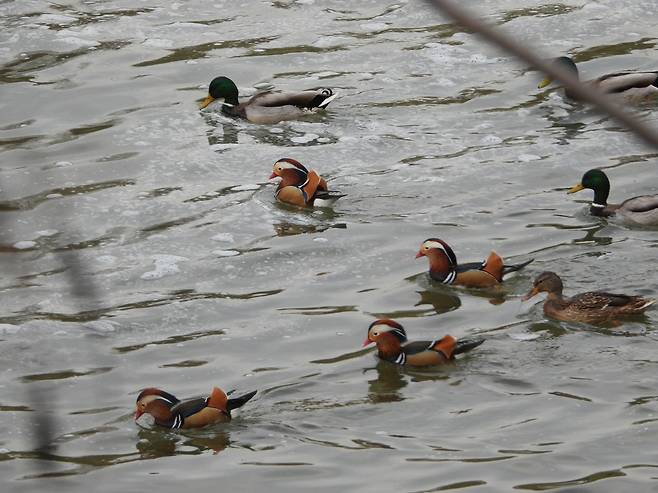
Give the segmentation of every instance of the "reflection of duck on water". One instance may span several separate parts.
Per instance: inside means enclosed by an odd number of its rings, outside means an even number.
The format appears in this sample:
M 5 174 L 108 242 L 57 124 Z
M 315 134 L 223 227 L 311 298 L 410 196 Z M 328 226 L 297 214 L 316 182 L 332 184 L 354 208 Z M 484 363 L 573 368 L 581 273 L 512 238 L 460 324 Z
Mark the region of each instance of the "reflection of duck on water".
M 175 455 L 181 452 L 177 452 L 177 448 L 181 446 L 192 447 L 197 450 L 191 453 L 201 453 L 211 449 L 214 454 L 218 454 L 229 446 L 231 442 L 229 433 L 225 430 L 213 430 L 211 435 L 205 436 L 187 436 L 178 434 L 162 433 L 155 433 L 149 430 L 141 429 L 139 433 L 140 440 L 137 442 L 136 446 L 140 454 L 140 459 L 153 459 Z
M 400 368 L 383 361 L 379 361 L 375 369 L 378 375 L 376 379 L 368 380 L 368 397 L 370 401 L 374 403 L 397 402 L 403 400 L 403 396 L 398 392 L 408 384 L 400 370 Z

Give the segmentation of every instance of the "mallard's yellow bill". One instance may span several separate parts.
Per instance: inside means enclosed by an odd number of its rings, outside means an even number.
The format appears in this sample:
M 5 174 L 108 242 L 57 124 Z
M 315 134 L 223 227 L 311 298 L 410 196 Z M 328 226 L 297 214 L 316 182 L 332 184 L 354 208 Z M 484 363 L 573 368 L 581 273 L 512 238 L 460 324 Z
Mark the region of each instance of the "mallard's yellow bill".
M 571 188 L 567 193 L 569 194 L 578 192 L 584 189 L 585 187 L 580 183 Z
M 548 77 L 543 80 L 542 80 L 538 86 L 539 89 L 541 89 L 551 84 L 552 80 L 552 79 Z
M 212 103 L 212 102 L 216 99 L 210 95 L 208 95 L 202 103 L 201 102 L 200 109 L 203 109 Z

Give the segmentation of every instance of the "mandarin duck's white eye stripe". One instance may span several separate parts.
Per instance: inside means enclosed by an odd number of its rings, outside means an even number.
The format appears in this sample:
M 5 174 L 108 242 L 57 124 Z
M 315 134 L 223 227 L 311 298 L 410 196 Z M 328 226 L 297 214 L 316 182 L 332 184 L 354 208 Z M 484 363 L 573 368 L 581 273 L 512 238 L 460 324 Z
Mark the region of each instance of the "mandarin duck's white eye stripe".
M 434 241 L 427 241 L 423 243 L 423 247 L 428 248 L 438 248 L 447 253 L 444 247 L 441 243 Z
M 155 399 L 163 400 L 164 401 L 172 405 L 174 405 L 174 402 L 162 396 L 156 396 Z
M 304 172 L 304 170 L 299 168 L 291 163 L 286 161 L 277 161 L 274 166 L 277 166 L 283 169 L 291 169 L 296 170 L 302 172 Z

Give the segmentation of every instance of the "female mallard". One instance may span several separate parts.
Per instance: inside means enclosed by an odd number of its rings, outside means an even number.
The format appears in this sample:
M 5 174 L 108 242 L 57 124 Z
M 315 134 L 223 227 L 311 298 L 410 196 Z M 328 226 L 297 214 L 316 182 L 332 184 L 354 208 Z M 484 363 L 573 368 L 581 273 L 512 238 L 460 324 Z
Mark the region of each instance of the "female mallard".
M 594 199 L 590 206 L 590 213 L 595 216 L 606 217 L 617 215 L 628 221 L 642 225 L 658 225 L 658 195 L 646 195 L 630 198 L 619 204 L 607 204 L 607 200 L 609 195 L 610 183 L 605 173 L 599 169 L 591 169 L 584 174 L 580 183 L 572 187 L 567 193 L 575 193 L 586 188 L 594 190 Z
M 639 102 L 658 96 L 658 71 L 642 72 L 635 72 L 628 71 L 624 72 L 614 73 L 604 75 L 596 79 L 584 82 L 587 85 L 596 89 L 605 94 L 615 95 L 619 95 L 632 102 Z M 560 68 L 565 69 L 569 71 L 578 78 L 579 74 L 578 69 L 572 58 L 564 56 L 554 59 L 553 63 Z M 547 77 L 539 84 L 538 88 L 543 88 L 549 85 L 553 81 L 551 77 Z M 569 92 L 571 91 L 565 90 L 565 94 L 569 99 L 579 99 Z
M 559 320 L 590 323 L 613 322 L 618 316 L 637 315 L 642 313 L 656 301 L 638 296 L 633 296 L 596 291 L 579 294 L 567 299 L 562 295 L 563 285 L 559 276 L 553 272 L 543 272 L 535 279 L 533 288 L 522 300 L 527 300 L 541 292 L 547 292 L 548 296 L 544 304 L 543 310 L 546 315 Z
M 222 112 L 227 115 L 244 118 L 254 123 L 270 124 L 286 120 L 296 119 L 303 116 L 306 112 L 325 108 L 337 95 L 329 88 L 296 92 L 277 92 L 267 91 L 259 93 L 244 102 L 240 103 L 238 99 L 238 88 L 232 80 L 222 75 L 212 80 L 209 86 L 209 93 L 201 105 L 201 110 L 216 100 L 222 100 Z

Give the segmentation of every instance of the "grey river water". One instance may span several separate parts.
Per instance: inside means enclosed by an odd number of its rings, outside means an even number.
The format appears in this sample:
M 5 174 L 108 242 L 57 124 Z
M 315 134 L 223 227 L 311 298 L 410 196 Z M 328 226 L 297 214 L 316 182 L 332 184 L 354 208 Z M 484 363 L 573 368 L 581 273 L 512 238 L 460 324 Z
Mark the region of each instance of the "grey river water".
M 564 101 L 557 89 L 538 90 L 539 75 L 462 29 L 421 1 L 86 1 L 0 0 L 0 489 L 4 492 L 60 491 L 131 492 L 179 490 L 305 492 L 551 491 L 612 493 L 658 491 L 657 309 L 617 327 L 597 327 L 546 320 L 538 303 L 520 301 L 539 272 L 550 269 L 562 274 L 568 294 L 597 288 L 657 297 L 657 231 L 592 218 L 586 210 L 591 191 L 565 195 L 587 169 L 603 166 L 612 180 L 612 201 L 657 190 L 657 151 L 646 147 L 615 122 L 590 109 Z M 658 69 L 656 1 L 465 1 L 484 18 L 550 56 L 576 54 L 585 78 L 623 69 Z M 324 113 L 274 125 L 256 125 L 197 108 L 212 77 L 229 75 L 246 96 L 259 88 L 296 89 L 332 87 L 341 94 Z M 258 393 L 230 424 L 175 432 L 139 429 L 132 420 L 138 390 L 156 385 L 184 398 L 209 392 L 213 385 Z M 409 370 L 376 361 L 372 350 L 360 348 L 370 322 L 386 316 L 403 323 L 411 339 L 430 339 L 445 335 L 486 337 L 485 343 L 452 366 Z M 452 245 L 461 261 L 482 260 L 493 248 L 512 261 L 537 259 L 496 293 L 438 287 L 428 280 L 426 259 L 414 259 L 421 241 L 438 236 Z M 269 177 L 275 160 L 291 156 L 315 169 L 346 195 L 331 208 L 302 211 L 277 204 Z M 658 128 L 658 110 L 650 106 L 633 110 L 639 118 Z

